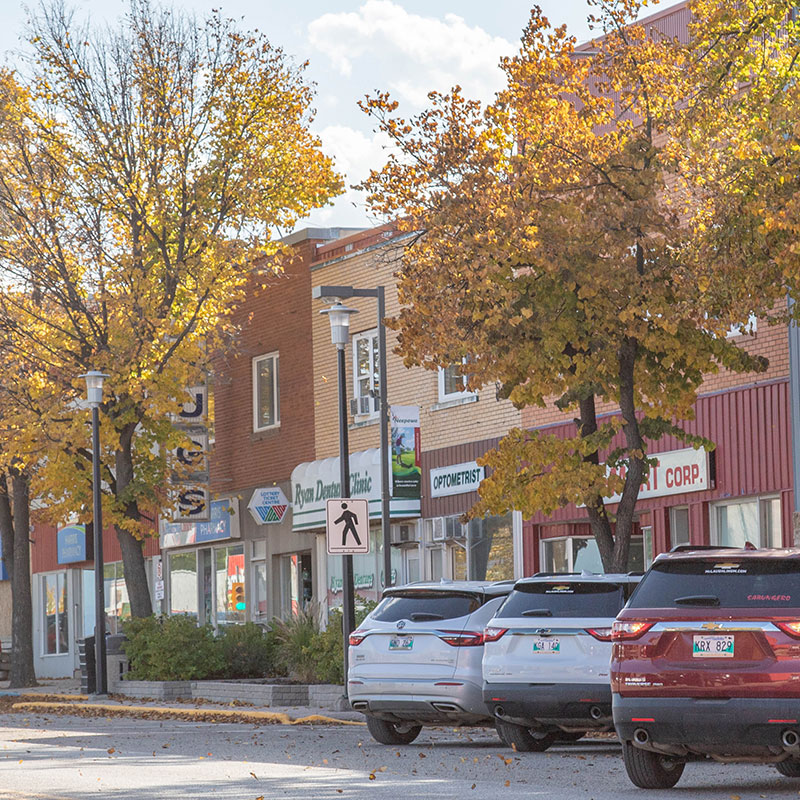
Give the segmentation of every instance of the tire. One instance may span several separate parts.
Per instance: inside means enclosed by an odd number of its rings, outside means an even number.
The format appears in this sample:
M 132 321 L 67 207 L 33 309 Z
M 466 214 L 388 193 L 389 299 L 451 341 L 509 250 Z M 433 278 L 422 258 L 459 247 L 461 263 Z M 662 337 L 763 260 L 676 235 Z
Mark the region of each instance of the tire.
M 504 744 L 519 752 L 543 752 L 557 741 L 557 735 L 550 731 L 543 733 L 535 734 L 527 727 L 497 719 L 495 724 L 499 737 Z
M 788 759 L 784 761 L 776 763 L 775 766 L 778 772 L 783 775 L 790 778 L 800 778 L 800 761 L 792 759 Z
M 631 743 L 626 741 L 623 745 L 623 758 L 626 770 L 630 779 L 637 787 L 645 789 L 665 789 L 674 787 L 684 771 L 685 763 L 654 752 L 636 747 Z
M 387 745 L 396 745 L 409 744 L 415 740 L 423 727 L 418 725 L 391 722 L 367 715 L 366 718 L 366 724 L 369 731 L 372 736 L 377 742 Z

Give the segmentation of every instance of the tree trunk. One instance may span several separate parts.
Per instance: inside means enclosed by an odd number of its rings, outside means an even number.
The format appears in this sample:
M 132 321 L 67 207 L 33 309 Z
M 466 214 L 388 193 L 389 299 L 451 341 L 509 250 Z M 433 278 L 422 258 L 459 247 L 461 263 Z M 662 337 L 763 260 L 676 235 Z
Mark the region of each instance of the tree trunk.
M 129 532 L 117 526 L 116 531 L 122 555 L 127 589 L 132 617 L 147 617 L 153 613 L 143 551 L 143 543 Z M 136 424 L 130 424 L 120 433 L 120 446 L 115 455 L 116 477 L 116 493 L 118 497 L 126 492 L 127 487 L 132 483 L 134 476 L 132 452 L 132 442 Z M 139 522 L 140 517 L 137 503 L 133 501 L 126 504 L 126 517 Z
M 620 376 L 620 409 L 623 421 L 623 430 L 628 457 L 624 488 L 617 508 L 615 538 L 612 566 L 614 572 L 626 572 L 636 505 L 642 483 L 646 475 L 647 465 L 645 457 L 645 445 L 640 432 L 635 406 L 634 377 L 635 365 L 639 347 L 637 340 L 627 337 L 619 350 Z
M 597 543 L 604 571 L 609 572 L 613 571 L 615 541 L 611 523 L 604 504 L 604 499 L 600 494 L 588 501 L 586 506 L 591 529 Z M 597 423 L 595 397 L 593 393 L 589 393 L 579 404 L 579 430 L 581 437 L 588 437 L 596 433 L 598 428 Z M 585 456 L 584 460 L 595 465 L 599 464 L 599 455 L 596 451 Z
M 31 589 L 29 491 L 28 477 L 24 473 L 14 472 L 12 476 L 13 506 L 13 526 L 14 534 L 12 580 L 12 653 L 10 677 L 10 688 L 28 687 L 37 685 L 34 668 L 33 644 L 32 597 Z
M 4 473 L 0 471 L 0 539 L 2 542 L 2 549 L 1 553 L 4 564 L 9 577 L 13 577 L 13 547 L 14 541 L 13 518 L 11 507 L 11 502 L 8 491 L 8 476 Z

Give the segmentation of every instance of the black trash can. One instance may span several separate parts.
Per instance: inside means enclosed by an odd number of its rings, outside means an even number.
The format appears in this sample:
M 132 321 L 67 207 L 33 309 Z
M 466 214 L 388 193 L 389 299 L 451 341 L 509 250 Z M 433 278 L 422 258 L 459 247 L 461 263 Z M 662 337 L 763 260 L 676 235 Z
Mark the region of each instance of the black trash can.
M 81 690 L 83 694 L 95 694 L 96 685 L 95 636 L 90 636 L 78 641 L 79 660 L 81 675 Z
M 127 637 L 123 634 L 110 634 L 106 636 L 106 655 L 116 655 L 123 654 L 124 650 L 122 647 L 123 642 L 127 641 Z

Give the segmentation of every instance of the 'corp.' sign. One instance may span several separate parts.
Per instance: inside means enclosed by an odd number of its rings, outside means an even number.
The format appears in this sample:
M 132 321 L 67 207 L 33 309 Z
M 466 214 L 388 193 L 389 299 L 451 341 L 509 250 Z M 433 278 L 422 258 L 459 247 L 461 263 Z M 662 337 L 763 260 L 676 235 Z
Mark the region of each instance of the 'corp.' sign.
M 640 499 L 707 490 L 709 486 L 708 473 L 708 456 L 705 449 L 686 448 L 678 450 L 652 454 L 649 456 L 658 462 L 651 467 L 648 481 L 642 485 L 639 495 Z M 607 502 L 616 502 L 621 498 L 619 494 L 607 498 Z M 626 470 L 623 468 L 617 472 L 624 478 Z

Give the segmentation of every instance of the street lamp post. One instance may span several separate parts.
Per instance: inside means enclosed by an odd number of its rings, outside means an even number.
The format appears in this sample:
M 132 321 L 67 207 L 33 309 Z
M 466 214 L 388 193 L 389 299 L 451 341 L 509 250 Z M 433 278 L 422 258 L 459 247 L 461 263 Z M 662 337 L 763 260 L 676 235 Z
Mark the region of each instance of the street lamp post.
M 85 378 L 87 387 L 87 399 L 92 411 L 92 454 L 93 476 L 93 529 L 95 572 L 95 694 L 103 695 L 107 694 L 105 624 L 104 575 L 102 508 L 101 501 L 99 420 L 99 407 L 102 402 L 103 386 L 104 377 L 109 377 L 101 372 L 93 370 L 79 377 Z
M 340 493 L 342 498 L 350 498 L 348 424 L 347 405 L 345 348 L 349 340 L 349 330 L 350 314 L 357 313 L 356 309 L 348 308 L 337 301 L 333 306 L 320 312 L 329 316 L 332 343 L 337 347 L 338 380 L 339 434 L 340 468 Z M 346 553 L 343 557 L 343 650 L 345 687 L 347 685 L 349 637 L 355 627 L 355 595 L 352 555 Z
M 313 288 L 311 296 L 315 299 L 339 300 L 354 297 L 374 297 L 377 301 L 377 323 L 379 354 L 379 402 L 381 473 L 381 517 L 382 531 L 384 587 L 391 586 L 391 544 L 390 511 L 391 481 L 389 447 L 389 414 L 388 397 L 386 333 L 384 321 L 385 315 L 385 294 L 383 285 L 372 289 L 361 289 L 350 286 L 337 286 L 318 286 Z

